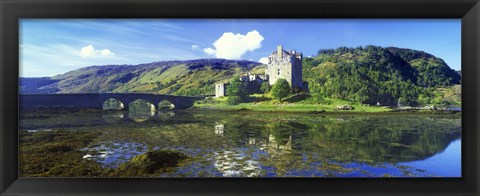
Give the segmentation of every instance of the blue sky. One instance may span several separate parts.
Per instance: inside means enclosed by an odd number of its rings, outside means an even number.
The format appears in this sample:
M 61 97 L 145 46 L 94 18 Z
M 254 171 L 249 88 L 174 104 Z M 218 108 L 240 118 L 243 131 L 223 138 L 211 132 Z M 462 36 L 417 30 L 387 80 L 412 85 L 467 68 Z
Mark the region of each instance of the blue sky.
M 23 19 L 20 22 L 20 77 L 35 77 L 52 76 L 91 65 L 137 64 L 168 60 L 183 60 L 203 58 L 218 58 L 241 59 L 258 61 L 267 56 L 280 44 L 287 50 L 297 50 L 306 56 L 315 55 L 319 49 L 334 48 L 342 46 L 354 47 L 370 45 L 402 47 L 425 51 L 443 59 L 453 69 L 460 70 L 461 62 L 461 19 L 398 19 L 394 20 L 364 19 L 292 19 L 288 20 L 270 19 L 165 19 L 159 20 L 143 19 Z

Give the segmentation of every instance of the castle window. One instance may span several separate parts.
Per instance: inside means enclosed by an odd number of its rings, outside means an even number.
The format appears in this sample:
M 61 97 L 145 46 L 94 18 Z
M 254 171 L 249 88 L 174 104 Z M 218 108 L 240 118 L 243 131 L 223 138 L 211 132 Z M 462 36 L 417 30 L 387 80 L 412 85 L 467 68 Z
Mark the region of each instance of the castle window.
M 280 69 L 278 69 L 278 75 L 280 75 Z

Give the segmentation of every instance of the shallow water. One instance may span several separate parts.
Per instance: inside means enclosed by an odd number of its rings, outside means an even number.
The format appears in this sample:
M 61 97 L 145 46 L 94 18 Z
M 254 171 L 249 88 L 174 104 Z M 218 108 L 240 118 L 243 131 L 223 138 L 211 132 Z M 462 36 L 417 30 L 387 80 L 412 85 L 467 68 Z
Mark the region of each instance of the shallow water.
M 276 177 L 298 176 L 307 177 L 461 177 L 461 115 L 357 115 L 322 115 L 291 113 L 269 113 L 242 111 L 231 112 L 211 111 L 193 111 L 163 111 L 155 113 L 147 112 L 142 114 L 108 111 L 93 113 L 44 113 L 42 118 L 20 118 L 20 129 L 36 131 L 58 129 L 69 131 L 87 131 L 102 132 L 101 136 L 85 148 L 79 149 L 86 155 L 82 158 L 97 161 L 105 167 L 114 168 L 139 154 L 158 149 L 174 149 L 191 156 L 193 161 L 164 176 L 183 177 Z

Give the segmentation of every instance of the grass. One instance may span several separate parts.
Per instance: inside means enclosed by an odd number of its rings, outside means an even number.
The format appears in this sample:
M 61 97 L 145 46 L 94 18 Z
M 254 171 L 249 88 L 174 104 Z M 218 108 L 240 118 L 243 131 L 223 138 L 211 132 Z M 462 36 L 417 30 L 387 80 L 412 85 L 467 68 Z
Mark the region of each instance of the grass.
M 328 112 L 344 112 L 348 113 L 355 112 L 386 112 L 391 111 L 391 109 L 379 106 L 370 106 L 363 104 L 346 101 L 342 100 L 325 98 L 319 101 L 311 98 L 292 103 L 288 102 L 282 102 L 272 99 L 269 95 L 264 96 L 256 94 L 249 97 L 248 103 L 241 103 L 237 105 L 228 105 L 226 102 L 227 97 L 213 98 L 209 100 L 195 103 L 194 108 L 201 109 L 235 110 L 241 110 L 245 109 L 255 111 L 263 111 L 274 112 L 278 111 L 285 112 L 319 112 L 323 111 Z M 354 110 L 337 110 L 336 107 L 341 105 L 348 105 L 353 106 Z M 265 101 L 257 101 L 259 100 L 267 100 Z M 286 100 L 291 97 L 287 97 Z
M 202 90 L 206 94 L 214 94 L 215 90 L 214 85 L 206 82 L 215 81 L 214 83 L 227 82 L 235 75 L 240 75 L 247 72 L 253 71 L 256 73 L 265 70 L 257 67 L 252 70 L 247 70 L 247 68 L 237 67 L 228 70 L 222 69 L 214 69 L 208 65 L 207 67 L 190 70 L 186 64 L 180 64 L 182 65 L 173 66 L 169 68 L 159 68 L 149 71 L 138 76 L 114 90 L 114 92 L 151 92 L 155 93 L 179 95 L 179 93 L 191 90 Z
M 178 65 L 180 66 L 175 66 L 170 68 L 165 71 L 160 75 L 156 77 L 155 78 L 156 81 L 155 82 L 165 81 L 170 82 L 168 81 L 176 80 L 176 78 L 182 75 L 186 75 L 188 72 L 187 66 L 185 65 Z

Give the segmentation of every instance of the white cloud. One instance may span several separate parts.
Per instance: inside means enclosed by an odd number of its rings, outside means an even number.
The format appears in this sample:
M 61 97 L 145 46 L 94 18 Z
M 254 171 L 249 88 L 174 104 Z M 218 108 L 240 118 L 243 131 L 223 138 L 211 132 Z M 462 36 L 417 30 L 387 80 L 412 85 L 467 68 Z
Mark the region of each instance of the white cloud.
M 100 53 L 100 55 L 105 56 L 114 56 L 114 53 L 112 52 L 108 49 L 103 49 Z
M 263 64 L 268 64 L 268 57 L 263 57 L 261 58 L 260 58 L 258 62 L 262 63 Z
M 197 45 L 193 45 L 191 46 L 192 50 L 196 50 L 199 49 L 199 46 Z
M 265 39 L 258 31 L 254 30 L 249 32 L 245 35 L 241 34 L 235 34 L 231 32 L 226 32 L 218 39 L 212 44 L 216 49 L 210 48 L 205 48 L 204 52 L 210 55 L 214 55 L 218 58 L 233 59 L 240 59 L 246 52 L 250 52 L 262 47 L 261 42 Z
M 215 50 L 211 48 L 206 48 L 205 47 L 204 52 L 210 55 L 215 55 Z
M 82 56 L 84 58 L 91 56 L 95 56 L 95 50 L 93 46 L 91 45 L 90 45 L 83 47 L 80 51 L 80 56 Z
M 84 58 L 92 57 L 103 56 L 114 56 L 115 54 L 108 49 L 96 50 L 91 44 L 82 48 L 81 49 L 79 55 Z

